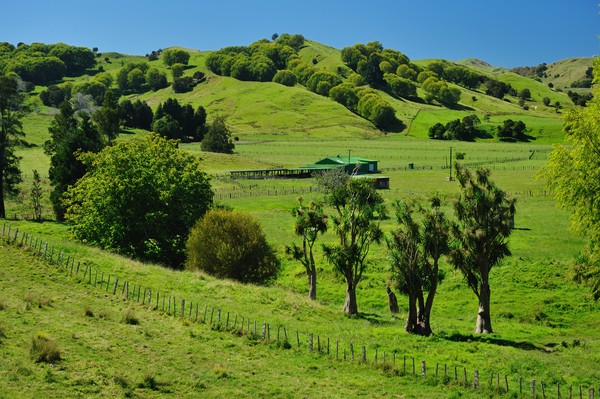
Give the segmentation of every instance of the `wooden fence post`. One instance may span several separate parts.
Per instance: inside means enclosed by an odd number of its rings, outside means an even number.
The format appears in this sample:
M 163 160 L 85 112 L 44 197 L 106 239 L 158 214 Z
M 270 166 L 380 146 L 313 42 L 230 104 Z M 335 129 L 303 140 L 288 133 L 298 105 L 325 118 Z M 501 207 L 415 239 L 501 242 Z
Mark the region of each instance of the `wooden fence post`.
M 424 360 L 422 360 L 421 365 L 421 374 L 423 378 L 426 378 L 426 361 Z
M 309 352 L 313 352 L 313 334 L 311 333 L 309 333 L 308 338 L 308 350 Z
M 479 387 L 479 374 L 478 370 L 475 370 L 474 373 L 474 380 L 473 385 L 474 389 L 478 389 Z
M 545 399 L 546 398 L 544 385 L 542 380 L 541 382 L 540 380 L 540 386 L 542 391 L 542 395 L 543 399 Z
M 264 341 L 266 338 L 266 329 L 267 331 L 266 323 L 263 322 L 262 329 L 262 340 Z
M 185 314 L 185 299 L 182 299 L 181 302 L 180 317 L 183 318 L 184 318 Z
M 535 399 L 535 379 L 532 379 L 531 382 L 531 389 L 530 387 L 531 391 L 531 398 L 534 399 Z
M 118 277 L 115 277 L 114 286 L 113 285 L 113 290 L 112 294 L 115 295 L 116 293 L 117 288 L 118 284 L 118 279 L 119 281 Z
M 362 353 L 361 360 L 363 364 L 366 364 L 367 360 L 366 359 L 366 347 L 364 346 L 362 346 Z

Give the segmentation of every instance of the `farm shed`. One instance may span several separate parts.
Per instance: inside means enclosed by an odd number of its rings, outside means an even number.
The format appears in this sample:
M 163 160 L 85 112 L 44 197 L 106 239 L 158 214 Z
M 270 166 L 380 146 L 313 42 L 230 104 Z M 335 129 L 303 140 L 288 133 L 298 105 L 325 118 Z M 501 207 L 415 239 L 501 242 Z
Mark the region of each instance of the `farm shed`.
M 316 162 L 315 165 L 323 165 L 340 166 L 345 168 L 348 173 L 353 173 L 356 169 L 356 174 L 378 173 L 378 161 L 357 157 L 335 157 L 325 158 Z

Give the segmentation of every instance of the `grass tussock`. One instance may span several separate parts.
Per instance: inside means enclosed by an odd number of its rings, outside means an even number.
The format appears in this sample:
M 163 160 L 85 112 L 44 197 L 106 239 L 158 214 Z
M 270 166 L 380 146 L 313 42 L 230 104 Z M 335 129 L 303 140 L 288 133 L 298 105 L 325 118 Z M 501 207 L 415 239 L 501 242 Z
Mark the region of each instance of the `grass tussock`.
M 43 333 L 39 333 L 32 339 L 30 352 L 32 360 L 37 363 L 47 363 L 52 364 L 56 363 L 62 359 L 62 354 L 57 342 L 53 339 Z
M 139 325 L 140 321 L 138 317 L 131 308 L 127 308 L 124 312 L 122 320 L 125 324 L 134 325 Z

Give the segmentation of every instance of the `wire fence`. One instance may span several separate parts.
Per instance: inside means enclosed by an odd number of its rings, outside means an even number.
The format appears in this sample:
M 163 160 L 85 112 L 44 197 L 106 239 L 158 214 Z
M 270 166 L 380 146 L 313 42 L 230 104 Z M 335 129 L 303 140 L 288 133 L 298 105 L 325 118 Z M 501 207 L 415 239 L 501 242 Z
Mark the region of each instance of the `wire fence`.
M 211 329 L 243 336 L 266 343 L 277 343 L 276 348 L 303 351 L 320 356 L 329 361 L 347 362 L 383 370 L 387 374 L 421 380 L 423 384 L 455 384 L 474 390 L 482 390 L 523 398 L 565 398 L 594 399 L 597 391 L 600 396 L 600 388 L 569 385 L 558 383 L 552 386 L 536 379 L 525 379 L 520 376 L 502 374 L 494 371 L 482 372 L 478 369 L 468 370 L 464 365 L 428 362 L 411 356 L 399 354 L 396 349 L 390 352 L 368 349 L 366 345 L 357 345 L 353 342 L 343 342 L 338 339 L 326 337 L 280 324 L 273 325 L 263 320 L 226 311 L 218 307 L 181 297 L 171 292 L 165 292 L 153 287 L 144 287 L 115 274 L 106 273 L 94 264 L 77 259 L 41 238 L 11 228 L 11 224 L 3 223 L 2 241 L 27 251 L 63 272 L 75 282 L 86 284 L 96 289 L 135 303 L 168 316 L 206 325 Z

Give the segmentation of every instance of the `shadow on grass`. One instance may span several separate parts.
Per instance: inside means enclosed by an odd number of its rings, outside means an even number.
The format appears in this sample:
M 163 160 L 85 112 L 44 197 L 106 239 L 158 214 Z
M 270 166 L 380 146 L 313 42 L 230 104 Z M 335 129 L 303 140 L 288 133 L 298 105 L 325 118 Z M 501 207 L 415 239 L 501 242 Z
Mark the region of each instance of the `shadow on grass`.
M 438 337 L 451 341 L 458 342 L 479 342 L 491 344 L 500 346 L 504 346 L 511 347 L 524 350 L 535 350 L 546 351 L 546 349 L 542 347 L 537 346 L 530 342 L 525 342 L 523 341 L 519 342 L 511 340 L 496 338 L 484 335 L 463 334 L 457 333 L 452 334 L 444 336 L 438 334 Z
M 392 325 L 396 324 L 396 320 L 391 320 L 388 318 L 380 317 L 382 316 L 377 314 L 371 313 L 360 313 L 356 315 L 352 317 L 354 318 L 367 321 L 371 324 L 374 325 L 378 325 L 382 326 L 387 325 Z

